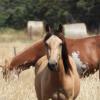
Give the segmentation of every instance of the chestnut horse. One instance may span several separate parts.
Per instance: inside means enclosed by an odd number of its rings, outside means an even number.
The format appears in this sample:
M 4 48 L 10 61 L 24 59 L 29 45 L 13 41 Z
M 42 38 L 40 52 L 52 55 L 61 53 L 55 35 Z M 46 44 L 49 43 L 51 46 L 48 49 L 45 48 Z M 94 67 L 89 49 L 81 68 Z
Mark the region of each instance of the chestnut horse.
M 74 59 L 77 66 L 78 71 L 80 75 L 81 76 L 88 75 L 86 74 L 94 73 L 96 68 L 97 71 L 99 69 L 100 61 L 100 35 L 96 35 L 98 36 L 92 36 L 84 38 L 78 39 L 71 39 L 65 38 L 65 42 L 68 49 L 68 52 L 73 58 Z M 41 57 L 45 55 L 46 51 L 45 50 L 45 46 L 43 40 L 41 40 L 35 43 L 31 46 L 14 57 L 8 66 L 8 69 L 11 70 L 15 68 L 21 68 L 23 70 L 29 68 L 29 66 L 34 65 L 35 65 L 36 61 Z
M 68 52 L 66 47 L 65 40 L 63 33 L 63 29 L 61 25 L 60 25 L 58 30 L 55 32 L 50 31 L 50 28 L 47 28 L 47 34 L 44 40 L 45 46 L 47 53 L 46 51 L 46 56 L 44 56 L 37 61 L 35 68 L 35 87 L 38 99 L 39 100 L 73 100 L 78 96 L 80 88 L 80 81 L 76 66 L 76 65 L 71 57 L 71 56 L 68 55 Z
M 83 76 L 91 74 L 95 72 L 99 69 L 100 63 L 100 35 L 96 36 L 93 36 L 85 38 L 79 39 L 66 39 L 66 41 L 68 45 L 68 53 L 71 55 L 75 62 L 77 66 L 78 71 L 81 77 L 82 76 Z

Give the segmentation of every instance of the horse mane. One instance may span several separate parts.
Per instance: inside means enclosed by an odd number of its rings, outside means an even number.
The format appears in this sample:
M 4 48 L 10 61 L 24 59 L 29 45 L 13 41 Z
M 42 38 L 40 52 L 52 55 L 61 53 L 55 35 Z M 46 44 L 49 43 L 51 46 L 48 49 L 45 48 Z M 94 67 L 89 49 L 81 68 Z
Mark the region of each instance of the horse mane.
M 63 41 L 62 48 L 62 58 L 64 66 L 65 72 L 69 71 L 68 70 L 68 66 L 70 65 L 68 55 L 68 51 L 65 39 L 64 35 L 62 33 L 57 36 Z
M 48 38 L 49 40 L 49 36 L 50 37 L 53 35 L 55 35 L 62 40 L 63 44 L 62 45 L 62 58 L 64 66 L 65 72 L 67 72 L 68 68 L 67 66 L 70 65 L 68 55 L 68 51 L 65 40 L 64 34 L 56 30 L 55 33 L 54 31 L 52 35 L 51 33 L 49 34 L 48 32 L 44 39 L 44 43 Z

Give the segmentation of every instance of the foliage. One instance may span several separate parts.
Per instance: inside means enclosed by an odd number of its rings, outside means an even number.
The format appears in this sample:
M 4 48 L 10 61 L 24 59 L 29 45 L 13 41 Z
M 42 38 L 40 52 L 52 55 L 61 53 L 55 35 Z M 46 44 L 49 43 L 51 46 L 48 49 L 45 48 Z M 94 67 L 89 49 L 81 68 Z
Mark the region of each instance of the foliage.
M 21 28 L 25 27 L 28 20 L 42 20 L 50 24 L 55 26 L 59 24 L 60 23 L 64 23 L 81 22 L 85 22 L 88 26 L 97 27 L 97 28 L 100 27 L 100 15 L 99 11 L 100 7 L 100 0 L 0 0 L 0 26 L 7 26 L 17 28 Z

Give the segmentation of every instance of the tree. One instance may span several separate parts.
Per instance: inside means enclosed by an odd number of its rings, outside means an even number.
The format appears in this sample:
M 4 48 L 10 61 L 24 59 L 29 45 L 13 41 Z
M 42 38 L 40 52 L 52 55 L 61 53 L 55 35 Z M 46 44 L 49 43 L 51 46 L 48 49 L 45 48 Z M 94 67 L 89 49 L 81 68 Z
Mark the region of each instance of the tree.
M 59 25 L 58 24 L 62 23 L 63 24 L 67 23 L 80 22 L 85 22 L 87 25 L 89 29 L 99 28 L 100 26 L 100 15 L 99 11 L 100 7 L 100 0 L 0 0 L 0 26 L 7 26 L 17 28 L 22 28 L 26 27 L 26 24 L 28 20 L 42 20 L 47 23 L 52 24 L 50 25 L 55 27 Z

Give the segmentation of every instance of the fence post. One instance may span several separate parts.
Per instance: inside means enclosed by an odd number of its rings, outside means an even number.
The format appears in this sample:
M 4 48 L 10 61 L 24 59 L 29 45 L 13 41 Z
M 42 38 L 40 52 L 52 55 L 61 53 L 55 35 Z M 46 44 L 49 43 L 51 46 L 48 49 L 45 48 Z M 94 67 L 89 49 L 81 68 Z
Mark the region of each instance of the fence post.
M 16 56 L 16 47 L 13 47 L 14 51 L 14 56 Z

